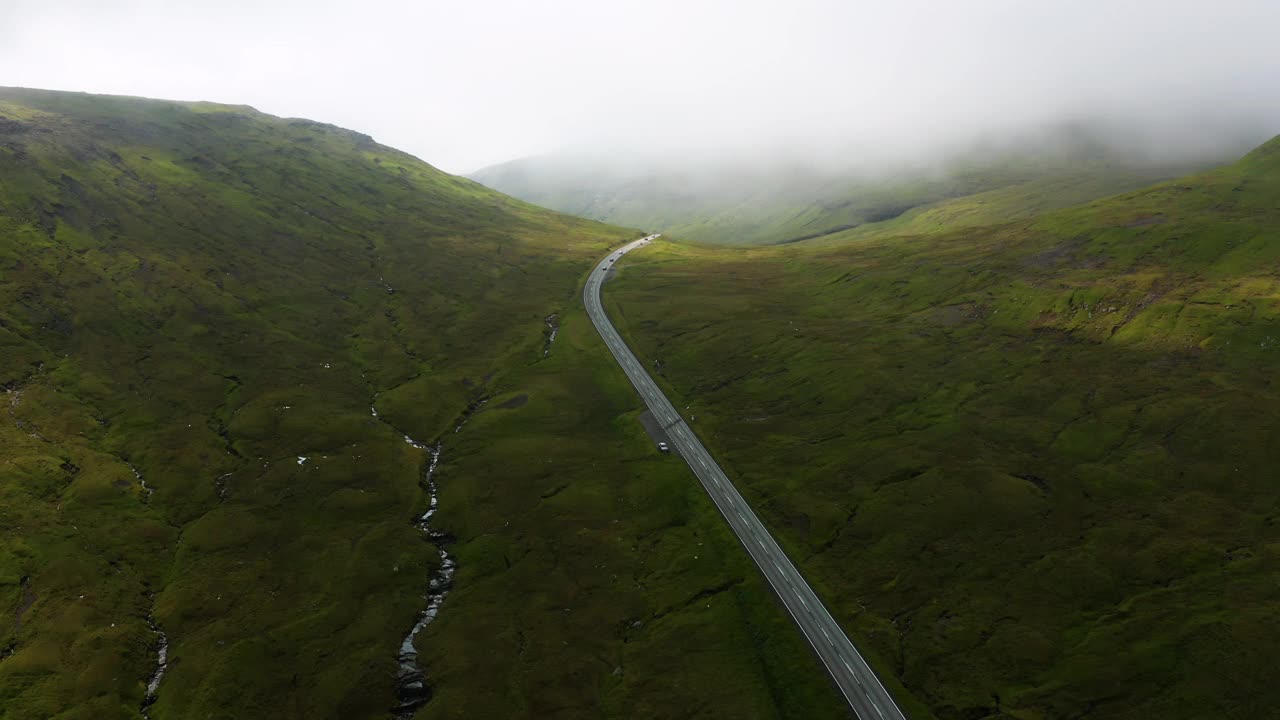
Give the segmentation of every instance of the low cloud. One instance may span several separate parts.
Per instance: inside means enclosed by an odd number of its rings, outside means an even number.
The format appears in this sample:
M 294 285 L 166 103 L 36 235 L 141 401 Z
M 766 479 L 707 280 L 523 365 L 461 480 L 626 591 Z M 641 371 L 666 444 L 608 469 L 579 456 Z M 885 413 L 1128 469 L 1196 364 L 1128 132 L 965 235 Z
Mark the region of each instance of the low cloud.
M 1064 123 L 1094 123 L 1154 153 L 1192 153 L 1280 133 L 1280 4 L 1272 0 L 1225 0 L 1212 4 L 1182 0 L 904 2 L 680 0 L 411 2 L 404 0 L 286 2 L 119 0 L 10 0 L 0 12 L 0 84 L 251 104 L 275 114 L 309 117 L 352 127 L 457 173 L 525 155 L 567 150 L 677 157 L 691 153 L 717 158 L 928 156 L 979 137 L 1010 136 Z

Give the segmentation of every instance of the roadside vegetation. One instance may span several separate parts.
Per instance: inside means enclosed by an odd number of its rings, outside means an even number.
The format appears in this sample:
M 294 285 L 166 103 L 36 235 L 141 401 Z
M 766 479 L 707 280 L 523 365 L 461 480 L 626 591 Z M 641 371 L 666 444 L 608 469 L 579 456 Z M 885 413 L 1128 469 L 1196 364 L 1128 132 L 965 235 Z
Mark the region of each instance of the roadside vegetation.
M 1088 204 L 1003 223 L 981 212 L 979 227 L 960 218 L 902 217 L 899 235 L 850 232 L 847 237 L 751 251 L 660 242 L 630 256 L 604 296 L 616 323 L 729 472 L 880 672 L 897 679 L 938 718 L 1254 718 L 1269 715 L 1280 699 L 1269 669 L 1280 641 L 1280 497 L 1277 492 L 1280 351 L 1280 143 L 1277 138 L 1232 165 Z
M 397 648 L 421 611 L 441 541 L 459 563 L 453 590 L 416 644 L 433 698 L 417 717 L 827 716 L 839 710 L 839 700 L 676 460 L 653 452 L 634 416 L 639 406 L 580 313 L 580 281 L 601 254 L 638 234 L 533 208 L 332 125 L 266 116 L 249 108 L 0 89 L 0 553 L 0 718 L 383 718 L 397 705 Z M 429 454 L 404 436 L 441 446 L 439 538 L 427 538 L 414 523 L 428 508 L 422 480 Z M 157 673 L 162 632 L 168 664 L 154 698 L 146 690 Z M 555 312 L 563 326 L 546 356 L 546 318 Z
M 782 718 L 842 717 L 846 711 L 842 700 L 708 498 L 679 457 L 658 453 L 639 421 L 639 399 L 582 310 L 576 283 L 574 299 L 565 303 L 560 331 L 546 359 L 532 345 L 495 384 L 495 395 L 459 433 L 445 436 L 439 476 L 444 502 L 440 517 L 455 536 L 459 570 L 450 610 L 424 632 L 428 675 L 438 683 L 437 697 L 422 711 L 421 718 L 523 717 Z

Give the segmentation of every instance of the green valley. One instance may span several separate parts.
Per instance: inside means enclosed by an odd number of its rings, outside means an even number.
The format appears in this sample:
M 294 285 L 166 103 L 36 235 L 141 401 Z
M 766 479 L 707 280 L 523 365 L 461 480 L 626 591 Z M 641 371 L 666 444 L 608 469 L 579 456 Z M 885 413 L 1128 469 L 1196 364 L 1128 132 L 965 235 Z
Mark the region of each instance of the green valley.
M 582 309 L 581 286 L 600 257 L 642 233 L 542 209 L 449 174 L 352 131 L 235 106 L 0 89 L 0 383 L 6 389 L 0 435 L 0 606 L 0 718 L 846 717 L 849 708 L 681 457 L 659 453 L 639 420 L 643 406 Z M 662 241 L 627 255 L 602 295 L 613 320 L 912 718 L 1261 717 L 1276 699 L 1266 677 L 1276 633 L 1280 501 L 1272 490 L 1280 312 L 1280 138 L 1227 166 L 1113 195 L 1170 172 L 1034 162 L 911 190 L 929 201 L 871 223 L 762 248 Z M 898 187 L 851 192 L 863 208 L 904 196 Z
M 0 720 L 1254 720 L 1280 716 L 1280 380 L 1280 1 L 871 2 L 548 2 L 0 0 Z

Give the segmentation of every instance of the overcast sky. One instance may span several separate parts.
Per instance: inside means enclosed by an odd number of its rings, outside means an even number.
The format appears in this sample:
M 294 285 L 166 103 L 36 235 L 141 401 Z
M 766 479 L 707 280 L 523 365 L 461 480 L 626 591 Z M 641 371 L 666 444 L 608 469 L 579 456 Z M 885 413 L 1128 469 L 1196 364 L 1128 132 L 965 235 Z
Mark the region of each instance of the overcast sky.
M 307 117 L 356 129 L 455 173 L 522 156 L 581 147 L 743 149 L 853 141 L 884 148 L 927 145 L 977 132 L 1102 113 L 1184 131 L 1241 123 L 1280 133 L 1280 0 L 775 0 L 423 0 L 0 0 L 0 84 L 248 104 L 277 115 Z

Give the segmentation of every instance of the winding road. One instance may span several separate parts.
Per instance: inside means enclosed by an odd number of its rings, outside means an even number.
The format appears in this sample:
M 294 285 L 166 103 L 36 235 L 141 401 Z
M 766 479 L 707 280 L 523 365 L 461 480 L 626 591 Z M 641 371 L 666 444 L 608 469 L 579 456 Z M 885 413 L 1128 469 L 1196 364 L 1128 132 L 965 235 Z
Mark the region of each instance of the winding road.
M 593 270 L 583 291 L 586 309 L 597 330 L 652 413 L 666 430 L 675 447 L 691 468 L 768 582 L 803 633 L 860 720 L 905 720 L 905 715 L 807 583 L 686 423 L 651 378 L 609 321 L 601 303 L 600 290 L 614 263 L 625 254 L 646 245 L 659 236 L 655 234 L 632 242 L 610 253 Z

